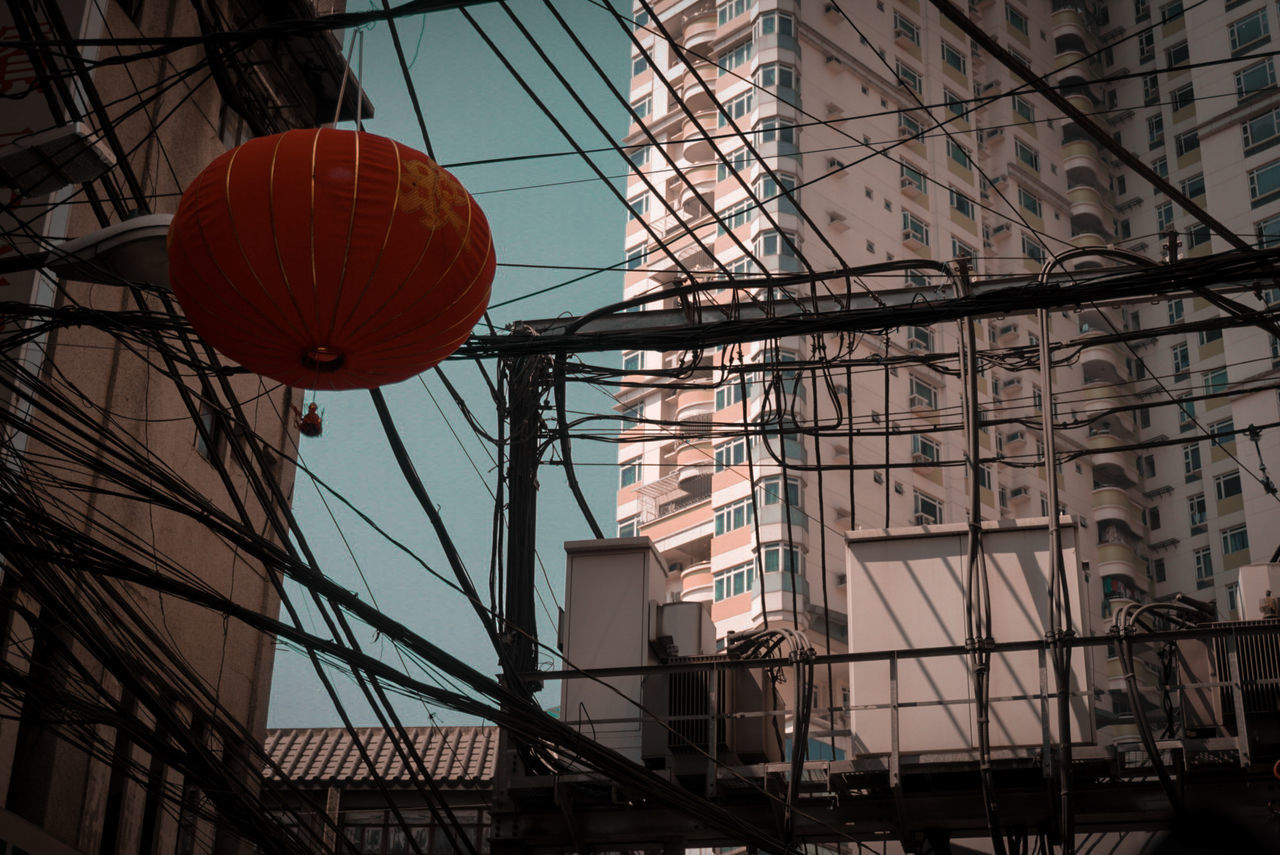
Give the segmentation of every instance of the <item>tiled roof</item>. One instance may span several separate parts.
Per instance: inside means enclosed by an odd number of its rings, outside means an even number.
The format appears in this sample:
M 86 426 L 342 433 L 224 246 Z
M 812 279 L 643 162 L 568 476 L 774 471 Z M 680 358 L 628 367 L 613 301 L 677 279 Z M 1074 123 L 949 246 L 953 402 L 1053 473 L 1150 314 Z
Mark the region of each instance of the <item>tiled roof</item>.
M 350 734 L 344 728 L 291 728 L 268 730 L 265 743 L 265 750 L 281 768 L 284 777 L 300 784 L 373 785 L 373 773 L 362 759 Z M 407 727 L 406 731 L 431 776 L 441 787 L 470 789 L 488 787 L 491 783 L 496 760 L 498 737 L 497 728 L 490 726 L 451 726 L 447 727 Z M 409 783 L 418 769 L 415 762 L 408 768 L 395 748 L 388 732 L 381 728 L 367 727 L 355 729 L 373 761 L 377 774 L 387 781 Z M 263 770 L 266 780 L 280 780 L 282 775 L 269 768 Z

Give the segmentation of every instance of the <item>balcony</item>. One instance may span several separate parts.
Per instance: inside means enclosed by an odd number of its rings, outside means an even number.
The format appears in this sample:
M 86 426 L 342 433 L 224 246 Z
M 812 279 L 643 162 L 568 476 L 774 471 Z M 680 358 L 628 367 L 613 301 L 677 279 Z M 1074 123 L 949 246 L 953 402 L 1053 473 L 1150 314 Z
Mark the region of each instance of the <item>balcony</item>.
M 681 600 L 688 602 L 709 602 L 713 599 L 714 591 L 714 577 L 709 560 L 688 567 L 681 573 Z
M 716 86 L 716 75 L 715 68 L 710 62 L 695 61 L 679 82 L 678 89 L 681 99 L 694 114 L 701 110 L 714 108 L 713 92 Z
M 1122 523 L 1132 531 L 1140 531 L 1142 526 L 1141 516 L 1134 506 L 1126 489 L 1114 487 L 1102 487 L 1092 491 L 1092 505 L 1094 520 L 1100 522 L 1110 520 Z

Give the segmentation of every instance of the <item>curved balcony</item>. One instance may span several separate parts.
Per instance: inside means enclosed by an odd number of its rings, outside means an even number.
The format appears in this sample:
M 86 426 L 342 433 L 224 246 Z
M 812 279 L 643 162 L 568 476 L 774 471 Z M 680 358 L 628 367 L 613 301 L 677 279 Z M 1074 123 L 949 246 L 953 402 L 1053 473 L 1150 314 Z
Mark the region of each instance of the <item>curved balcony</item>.
M 1055 40 L 1060 37 L 1071 33 L 1085 39 L 1089 32 L 1089 26 L 1086 21 L 1083 14 L 1078 8 L 1066 7 L 1053 11 L 1051 21 L 1051 33 Z
M 1073 221 L 1078 216 L 1091 216 L 1102 222 L 1107 213 L 1107 207 L 1102 195 L 1097 188 L 1086 185 L 1080 185 L 1067 190 L 1067 196 Z
M 1111 242 L 1111 238 L 1107 235 L 1095 232 L 1086 232 L 1077 234 L 1071 237 L 1072 245 L 1077 248 L 1098 247 L 1107 247 Z
M 688 602 L 711 602 L 714 594 L 714 577 L 709 560 L 690 566 L 681 573 L 681 600 Z
M 701 164 L 714 163 L 714 149 L 706 128 L 715 128 L 715 114 L 712 108 L 694 112 L 694 120 L 685 120 L 681 131 L 683 142 L 681 157 L 692 164 Z
M 1054 59 L 1054 64 L 1055 70 L 1060 70 L 1068 68 L 1078 69 L 1083 61 L 1087 58 L 1088 54 L 1084 51 L 1079 49 L 1071 49 L 1064 51 L 1058 52 Z
M 717 80 L 714 66 L 708 62 L 695 61 L 690 69 L 686 71 L 679 84 L 679 93 L 683 102 L 693 112 L 714 108 L 714 102 L 712 95 L 715 89 Z
M 709 438 L 681 441 L 676 450 L 676 466 L 682 468 L 710 465 L 714 459 L 713 441 Z
M 708 6 L 706 11 L 689 18 L 683 27 L 682 35 L 684 49 L 706 56 L 715 41 L 718 25 L 716 10 L 714 6 Z
M 701 164 L 684 170 L 684 175 L 688 180 L 688 184 L 681 182 L 678 188 L 677 203 L 686 216 L 695 216 L 705 209 L 709 209 L 709 202 L 713 199 L 717 173 L 715 164 Z
M 1092 452 L 1091 459 L 1097 479 L 1102 482 L 1113 485 L 1126 485 L 1137 484 L 1138 478 L 1132 451 L 1109 451 L 1124 444 L 1122 440 L 1113 434 L 1096 434 L 1088 438 L 1087 445 Z
M 1069 169 L 1088 163 L 1094 170 L 1101 164 L 1101 160 L 1098 147 L 1093 141 L 1086 139 L 1078 139 L 1068 142 L 1064 142 L 1062 149 L 1063 167 Z
M 1086 347 L 1081 351 L 1080 362 L 1085 376 L 1093 381 L 1098 381 L 1114 384 L 1122 381 L 1126 377 L 1121 368 L 1125 364 L 1124 359 L 1118 352 L 1115 346 L 1111 344 L 1096 344 Z
M 1137 553 L 1130 545 L 1123 543 L 1105 543 L 1097 545 L 1097 571 L 1100 576 L 1118 574 L 1131 575 L 1138 566 L 1139 561 Z
M 1095 521 L 1115 520 L 1121 522 L 1132 531 L 1139 531 L 1142 527 L 1141 518 L 1134 506 L 1126 489 L 1117 487 L 1103 487 L 1093 490 L 1091 503 Z

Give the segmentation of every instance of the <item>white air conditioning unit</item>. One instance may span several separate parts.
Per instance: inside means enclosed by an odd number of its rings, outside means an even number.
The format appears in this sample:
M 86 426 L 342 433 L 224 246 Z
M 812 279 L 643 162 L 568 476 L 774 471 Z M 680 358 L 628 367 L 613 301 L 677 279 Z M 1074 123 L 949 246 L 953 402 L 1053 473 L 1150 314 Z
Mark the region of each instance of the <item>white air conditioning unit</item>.
M 1030 492 L 1030 488 L 1025 486 L 1020 486 L 1014 488 L 1009 494 L 1011 499 L 1017 499 L 1029 496 Z
M 913 137 L 920 131 L 905 124 L 898 127 L 898 134 L 900 138 L 908 138 Z
M 925 409 L 932 408 L 930 404 L 923 396 L 914 394 L 909 397 L 909 407 L 912 409 Z
M 928 463 L 934 460 L 927 455 L 921 452 L 914 452 L 912 455 L 912 461 L 915 463 Z
M 917 513 L 914 517 L 914 524 L 919 525 L 925 525 L 934 524 L 935 520 L 930 515 L 921 513 Z
M 924 351 L 928 349 L 927 343 L 921 339 L 915 338 L 908 339 L 907 345 L 909 350 L 916 351 Z
M 1024 433 L 1019 430 L 1015 431 L 1012 431 L 1006 436 L 1005 441 L 1010 443 L 1023 441 L 1024 437 Z
M 1008 223 L 1001 223 L 991 228 L 990 233 L 992 236 L 996 236 L 1006 232 L 1010 231 L 1010 227 Z

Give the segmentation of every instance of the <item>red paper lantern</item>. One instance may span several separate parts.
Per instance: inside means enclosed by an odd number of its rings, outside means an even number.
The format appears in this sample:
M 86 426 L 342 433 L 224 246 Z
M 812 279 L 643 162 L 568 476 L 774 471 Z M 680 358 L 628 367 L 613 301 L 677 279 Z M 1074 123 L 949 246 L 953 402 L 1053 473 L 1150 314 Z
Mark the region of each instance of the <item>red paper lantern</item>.
M 404 380 L 436 364 L 462 345 L 487 305 L 496 264 L 492 238 L 483 212 L 459 182 L 424 154 L 383 137 L 361 132 L 322 129 L 293 131 L 252 140 L 218 157 L 187 187 L 169 231 L 170 283 L 192 326 L 215 348 L 254 372 L 294 386 L 315 389 L 368 388 Z

